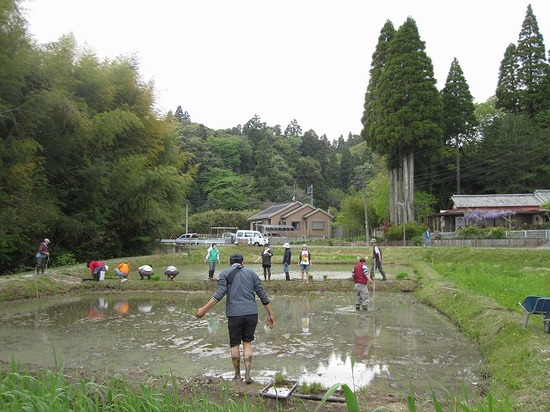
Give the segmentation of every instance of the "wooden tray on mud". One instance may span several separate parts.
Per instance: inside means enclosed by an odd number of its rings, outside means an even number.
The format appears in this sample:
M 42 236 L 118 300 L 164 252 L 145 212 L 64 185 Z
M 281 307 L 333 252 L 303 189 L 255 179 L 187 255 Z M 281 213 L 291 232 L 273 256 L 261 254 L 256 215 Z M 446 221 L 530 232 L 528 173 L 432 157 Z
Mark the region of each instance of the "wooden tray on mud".
M 298 385 L 299 381 L 295 379 L 285 379 L 284 381 L 278 382 L 273 380 L 265 387 L 260 392 L 262 396 L 273 398 L 282 399 L 286 399 L 294 392 Z

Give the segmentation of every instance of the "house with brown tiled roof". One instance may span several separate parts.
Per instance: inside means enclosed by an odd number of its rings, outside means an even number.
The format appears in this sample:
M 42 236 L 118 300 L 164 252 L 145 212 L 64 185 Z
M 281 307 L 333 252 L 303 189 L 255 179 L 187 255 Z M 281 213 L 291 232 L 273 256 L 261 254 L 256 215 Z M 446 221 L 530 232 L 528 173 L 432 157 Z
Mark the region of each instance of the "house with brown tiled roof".
M 330 238 L 333 217 L 327 212 L 319 208 L 297 201 L 292 202 L 277 204 L 271 206 L 248 218 L 251 230 L 257 230 L 263 233 L 274 232 L 284 233 L 285 236 L 299 238 Z
M 499 226 L 534 229 L 540 227 L 543 223 L 548 222 L 547 210 L 541 206 L 550 201 L 550 190 L 535 190 L 534 193 L 522 194 L 498 194 L 476 195 L 452 195 L 451 200 L 453 205 L 451 209 L 441 211 L 432 215 L 432 226 L 434 231 L 452 231 L 473 224 L 480 224 L 484 226 Z M 480 216 L 485 218 L 480 221 Z

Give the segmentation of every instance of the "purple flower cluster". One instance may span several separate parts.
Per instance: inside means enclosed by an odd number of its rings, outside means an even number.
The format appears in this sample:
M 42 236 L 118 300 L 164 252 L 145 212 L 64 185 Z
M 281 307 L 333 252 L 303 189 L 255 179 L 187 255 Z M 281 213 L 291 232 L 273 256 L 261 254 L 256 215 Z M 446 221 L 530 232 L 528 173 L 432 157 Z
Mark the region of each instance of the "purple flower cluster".
M 465 213 L 464 217 L 470 221 L 478 224 L 482 222 L 487 219 L 494 219 L 511 216 L 516 214 L 516 211 L 504 210 L 473 210 Z

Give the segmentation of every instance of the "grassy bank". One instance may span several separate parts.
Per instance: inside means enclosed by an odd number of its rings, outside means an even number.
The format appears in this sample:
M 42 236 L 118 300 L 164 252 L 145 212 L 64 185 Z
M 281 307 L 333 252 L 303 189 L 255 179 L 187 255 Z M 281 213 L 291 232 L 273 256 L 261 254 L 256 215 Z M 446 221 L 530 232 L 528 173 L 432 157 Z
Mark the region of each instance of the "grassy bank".
M 540 315 L 533 315 L 525 331 L 521 325 L 522 311 L 517 303 L 528 295 L 550 296 L 550 249 L 528 250 L 524 249 L 385 247 L 384 253 L 386 264 L 406 265 L 411 268 L 408 281 L 377 282 L 377 292 L 413 291 L 420 300 L 434 307 L 455 322 L 479 347 L 485 359 L 485 374 L 488 382 L 481 384 L 481 394 L 490 392 L 495 406 L 481 409 L 459 409 L 464 410 L 494 411 L 509 410 L 504 406 L 508 397 L 517 411 L 548 411 L 550 387 L 550 335 L 544 333 Z M 95 290 L 143 290 L 215 290 L 215 282 L 191 281 L 180 275 L 175 283 L 162 278 L 156 282 L 82 282 L 81 278 L 90 277 L 89 270 L 82 264 L 70 267 L 49 268 L 46 276 L 31 276 L 32 272 L 0 277 L 0 300 L 28 298 L 61 293 L 80 293 Z M 175 264 L 182 270 L 186 264 L 202 263 L 205 250 L 204 246 L 188 249 L 185 254 L 167 254 L 105 261 L 112 267 L 126 259 L 134 269 L 130 277 L 136 279 L 135 267 L 147 263 L 160 268 Z M 358 256 L 370 256 L 370 248 L 362 246 L 352 247 L 341 246 L 325 247 L 310 245 L 315 267 L 328 263 L 349 263 L 351 268 Z M 274 281 L 265 283 L 266 289 L 279 292 L 300 294 L 306 291 L 350 290 L 349 280 L 330 280 L 326 282 L 311 282 L 307 285 L 297 282 Z M 254 261 L 261 251 L 257 248 L 231 246 L 222 248 L 222 259 L 226 259 L 233 253 L 242 253 L 248 262 Z M 276 263 L 283 251 L 275 247 Z M 389 273 L 390 281 L 395 279 L 395 273 Z M 417 410 L 436 410 L 431 408 Z
M 424 259 L 414 264 L 417 271 L 424 274 L 430 281 L 422 281 L 422 287 L 417 289 L 416 294 L 423 301 L 433 306 L 446 315 L 462 329 L 479 346 L 486 361 L 488 377 L 491 383 L 491 391 L 496 394 L 508 394 L 518 411 L 549 411 L 550 375 L 550 336 L 544 332 L 540 315 L 532 315 L 525 331 L 521 325 L 522 310 L 517 303 L 529 295 L 550 296 L 550 250 L 445 248 L 440 250 L 423 251 Z

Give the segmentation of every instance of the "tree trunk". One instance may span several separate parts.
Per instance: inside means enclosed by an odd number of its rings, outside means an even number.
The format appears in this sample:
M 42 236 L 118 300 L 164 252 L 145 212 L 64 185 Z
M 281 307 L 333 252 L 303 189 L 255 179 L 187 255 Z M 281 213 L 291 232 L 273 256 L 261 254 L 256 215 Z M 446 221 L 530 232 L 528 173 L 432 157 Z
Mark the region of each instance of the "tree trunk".
M 409 184 L 408 184 L 410 177 L 409 165 L 408 159 L 408 155 L 403 155 L 401 159 L 403 172 L 402 175 L 402 195 L 401 202 L 403 203 L 402 208 L 402 224 L 408 221 L 408 201 L 410 196 L 409 191 Z
M 414 221 L 415 216 L 414 205 L 414 152 L 412 152 L 407 155 L 408 171 L 408 179 L 406 183 L 408 187 L 406 200 L 405 203 L 406 207 L 406 211 L 405 215 L 406 217 L 405 222 Z
M 393 166 L 390 171 L 390 224 L 398 224 L 398 211 L 397 211 L 399 199 L 398 195 L 399 191 L 398 168 Z
M 457 190 L 456 194 L 460 194 L 461 190 L 460 179 L 460 155 L 459 142 L 459 138 L 457 135 L 456 140 L 456 190 Z

